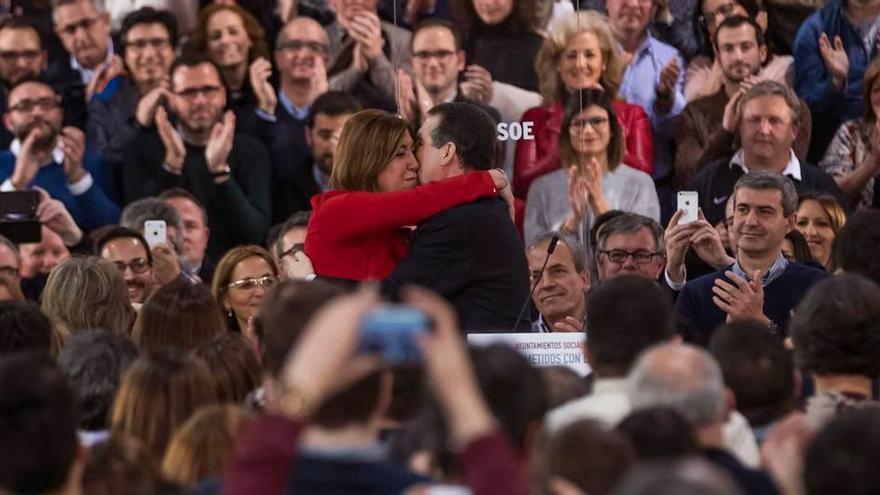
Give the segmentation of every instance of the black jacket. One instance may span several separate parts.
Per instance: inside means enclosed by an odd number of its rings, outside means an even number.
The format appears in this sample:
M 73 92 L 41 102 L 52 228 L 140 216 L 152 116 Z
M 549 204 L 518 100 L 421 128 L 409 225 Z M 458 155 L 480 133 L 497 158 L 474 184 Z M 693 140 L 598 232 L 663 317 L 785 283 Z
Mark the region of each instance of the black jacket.
M 695 178 L 691 185 L 690 189 L 698 192 L 700 205 L 707 221 L 713 225 L 717 224 L 725 218 L 725 207 L 727 200 L 732 193 L 737 180 L 745 174 L 740 166 L 730 166 L 730 156 L 713 162 L 705 167 Z M 801 180 L 791 179 L 799 195 L 814 192 L 828 193 L 835 197 L 845 209 L 848 203 L 833 178 L 817 167 L 808 163 L 801 161 Z
M 451 302 L 457 311 L 463 332 L 509 332 L 513 329 L 520 307 L 526 302 L 529 292 L 529 272 L 522 242 L 509 216 L 507 204 L 498 198 L 487 198 L 447 210 L 421 223 L 416 230 L 408 255 L 382 284 L 383 291 L 394 296 L 406 285 L 419 285 L 435 291 Z M 522 318 L 517 327 L 518 331 L 529 332 L 529 318 Z

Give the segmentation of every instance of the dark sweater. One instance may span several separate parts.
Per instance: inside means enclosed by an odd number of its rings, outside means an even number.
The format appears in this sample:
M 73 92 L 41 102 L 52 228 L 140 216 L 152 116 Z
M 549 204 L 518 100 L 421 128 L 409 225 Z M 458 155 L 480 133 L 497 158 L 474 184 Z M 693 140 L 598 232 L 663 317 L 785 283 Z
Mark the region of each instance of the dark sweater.
M 739 487 L 744 495 L 775 495 L 779 493 L 772 480 L 765 472 L 748 468 L 744 465 L 732 455 L 722 450 L 714 448 L 706 448 L 703 452 L 703 457 L 729 475 Z
M 714 330 L 726 320 L 726 314 L 714 304 L 712 290 L 715 280 L 719 278 L 729 281 L 723 274 L 729 267 L 688 282 L 677 298 L 676 305 L 681 332 L 686 340 L 698 344 L 705 345 L 709 340 Z M 791 262 L 781 275 L 764 288 L 764 314 L 776 324 L 781 334 L 786 334 L 787 325 L 792 311 L 810 288 L 814 284 L 829 275 L 825 271 L 797 263 Z
M 492 75 L 493 80 L 509 84 L 531 91 L 538 91 L 538 79 L 534 66 L 534 61 L 541 46 L 543 39 L 540 35 L 530 32 L 522 32 L 511 28 L 509 21 L 497 26 L 483 26 L 474 36 L 467 45 L 467 63 L 480 65 L 489 71 Z
M 125 164 L 122 170 L 122 196 L 124 204 L 143 198 L 159 195 L 164 190 L 175 187 L 181 187 L 192 193 L 205 207 L 211 234 L 207 251 L 209 258 L 218 259 L 231 247 L 241 244 L 262 244 L 270 222 L 270 167 L 268 153 L 261 143 L 249 137 L 236 133 L 228 161 L 231 172 L 231 178 L 222 184 L 215 184 L 208 170 L 203 147 L 186 144 L 186 156 L 181 176 L 173 174 L 163 168 L 165 153 L 164 147 L 155 129 L 142 129 L 126 147 Z
M 690 189 L 699 192 L 699 204 L 708 222 L 715 225 L 724 219 L 724 212 L 726 201 L 733 191 L 735 183 L 745 173 L 740 166 L 730 166 L 730 156 L 715 161 L 703 169 L 696 177 L 691 185 Z M 847 205 L 848 201 L 843 195 L 833 178 L 817 167 L 808 163 L 800 161 L 802 180 L 792 180 L 799 195 L 811 192 L 820 192 L 830 194 L 836 198 L 841 205 Z
M 285 493 L 300 495 L 345 495 L 352 494 L 375 495 L 391 495 L 403 493 L 408 487 L 420 483 L 427 483 L 427 479 L 414 474 L 388 462 L 381 462 L 361 460 L 347 460 L 325 457 L 320 457 L 304 453 L 295 460 L 293 474 L 288 482 Z

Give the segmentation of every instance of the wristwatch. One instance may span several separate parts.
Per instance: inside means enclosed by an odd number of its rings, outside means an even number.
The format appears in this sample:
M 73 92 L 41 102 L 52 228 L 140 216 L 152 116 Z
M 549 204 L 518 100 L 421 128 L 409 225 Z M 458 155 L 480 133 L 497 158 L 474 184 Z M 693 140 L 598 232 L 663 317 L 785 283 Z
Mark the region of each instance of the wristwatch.
M 214 172 L 210 173 L 212 177 L 217 178 L 225 176 L 231 174 L 231 168 L 230 168 L 227 163 L 221 170 Z

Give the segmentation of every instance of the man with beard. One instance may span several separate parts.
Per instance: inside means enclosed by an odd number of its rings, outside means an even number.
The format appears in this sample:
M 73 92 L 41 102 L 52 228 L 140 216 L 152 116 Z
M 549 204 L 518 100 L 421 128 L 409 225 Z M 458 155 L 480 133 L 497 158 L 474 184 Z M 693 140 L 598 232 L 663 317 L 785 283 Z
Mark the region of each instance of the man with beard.
M 700 169 L 714 160 L 728 155 L 733 146 L 735 131 L 735 117 L 740 98 L 750 87 L 762 77 L 762 71 L 770 56 L 763 31 L 753 19 L 741 16 L 733 16 L 725 19 L 717 28 L 714 40 L 716 57 L 723 75 L 722 88 L 715 94 L 696 99 L 688 104 L 682 113 L 678 137 L 675 167 L 676 180 L 680 187 L 686 186 Z M 801 100 L 800 111 L 800 130 L 792 146 L 795 153 L 800 159 L 805 159 L 810 141 L 811 117 L 808 106 Z
M 99 239 L 95 246 L 95 253 L 100 257 L 116 264 L 124 278 L 130 302 L 141 304 L 161 285 L 159 274 L 154 269 L 154 259 L 143 236 L 136 231 L 123 227 L 118 227 L 107 232 Z M 172 277 L 164 283 L 170 282 L 177 277 Z
M 792 150 L 792 145 L 801 127 L 799 116 L 800 102 L 792 89 L 775 81 L 762 81 L 753 85 L 741 97 L 734 120 L 741 147 L 733 156 L 719 159 L 706 166 L 695 178 L 690 188 L 699 193 L 699 203 L 707 221 L 713 226 L 725 219 L 725 204 L 739 178 L 747 173 L 758 170 L 770 171 L 787 176 L 792 179 L 799 194 L 810 192 L 823 192 L 835 196 L 840 204 L 847 204 L 834 179 L 814 165 L 799 160 Z
M 179 57 L 170 67 L 170 106 L 177 119 L 176 125 L 172 124 L 164 108 L 160 107 L 155 111 L 155 128 L 141 129 L 126 147 L 122 172 L 122 198 L 125 203 L 151 196 L 157 196 L 165 189 L 180 187 L 192 193 L 205 207 L 211 232 L 207 255 L 217 258 L 237 244 L 261 244 L 269 226 L 271 202 L 271 171 L 268 153 L 262 144 L 252 138 L 235 133 L 235 115 L 229 111 L 225 112 L 226 93 L 216 66 L 202 53 Z
M 742 175 L 733 187 L 734 205 L 733 230 L 737 236 L 736 263 L 688 282 L 677 297 L 677 310 L 683 334 L 687 340 L 706 345 L 713 332 L 721 323 L 746 320 L 758 321 L 783 337 L 792 311 L 812 285 L 828 275 L 823 270 L 788 261 L 781 253 L 785 235 L 794 228 L 798 197 L 793 181 L 776 171 L 760 170 Z
M 4 125 L 16 136 L 8 150 L 0 153 L 0 191 L 26 190 L 36 186 L 45 190 L 51 197 L 61 201 L 81 229 L 87 232 L 104 225 L 116 223 L 119 217 L 119 208 L 110 200 L 105 192 L 107 186 L 100 157 L 85 151 L 85 135 L 75 127 L 62 127 L 63 112 L 60 106 L 60 99 L 53 89 L 45 83 L 38 80 L 25 78 L 11 88 L 7 102 L 7 112 L 3 115 Z
M 0 23 L 0 84 L 0 105 L 4 105 L 0 111 L 5 113 L 5 103 L 9 88 L 24 77 L 37 77 L 45 70 L 47 63 L 47 55 L 43 48 L 38 30 L 33 26 L 20 19 L 9 18 Z M 15 136 L 5 129 L 0 129 L 0 147 L 7 148 Z

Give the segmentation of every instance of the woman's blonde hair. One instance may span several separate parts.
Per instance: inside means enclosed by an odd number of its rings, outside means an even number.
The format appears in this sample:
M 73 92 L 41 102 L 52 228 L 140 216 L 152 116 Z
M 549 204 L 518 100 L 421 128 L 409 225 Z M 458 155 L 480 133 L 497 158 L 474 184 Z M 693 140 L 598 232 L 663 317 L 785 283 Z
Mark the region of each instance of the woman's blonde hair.
M 248 417 L 242 407 L 234 405 L 216 405 L 202 408 L 187 421 L 173 436 L 161 464 L 162 474 L 170 481 L 187 486 L 192 486 L 207 478 L 220 477 L 232 453 L 236 439 L 243 423 Z
M 221 259 L 215 269 L 211 287 L 211 291 L 216 301 L 222 308 L 223 304 L 223 300 L 228 290 L 228 285 L 233 282 L 231 279 L 236 266 L 245 259 L 252 257 L 259 257 L 266 261 L 272 271 L 273 275 L 278 276 L 278 267 L 273 257 L 265 248 L 255 245 L 242 245 L 230 249 Z M 238 321 L 235 317 L 235 315 L 228 315 L 225 319 L 228 329 L 235 331 L 241 331 L 238 325 Z
M 413 129 L 407 121 L 393 114 L 379 110 L 365 110 L 355 114 L 347 120 L 340 137 L 333 165 L 330 181 L 331 188 L 341 190 L 379 192 L 378 176 L 395 156 L 406 135 L 413 136 Z
M 74 256 L 58 265 L 50 272 L 42 297 L 41 309 L 52 320 L 58 331 L 65 335 L 84 329 L 104 329 L 128 336 L 135 314 L 130 302 L 122 274 L 113 263 L 94 256 Z
M 568 43 L 578 34 L 586 32 L 593 33 L 596 37 L 600 47 L 604 68 L 599 82 L 612 100 L 616 98 L 622 81 L 623 67 L 620 50 L 613 34 L 607 17 L 595 11 L 580 11 L 566 16 L 557 22 L 544 40 L 535 60 L 535 68 L 539 78 L 539 90 L 546 105 L 562 100 L 566 90 L 561 80 L 558 69 L 559 60 Z
M 863 101 L 864 113 L 863 118 L 867 121 L 874 122 L 878 117 L 875 113 L 871 100 L 872 89 L 880 74 L 880 59 L 875 58 L 868 65 L 864 72 L 863 81 Z

